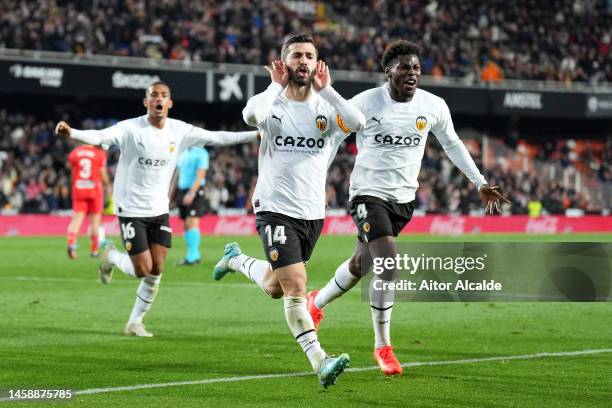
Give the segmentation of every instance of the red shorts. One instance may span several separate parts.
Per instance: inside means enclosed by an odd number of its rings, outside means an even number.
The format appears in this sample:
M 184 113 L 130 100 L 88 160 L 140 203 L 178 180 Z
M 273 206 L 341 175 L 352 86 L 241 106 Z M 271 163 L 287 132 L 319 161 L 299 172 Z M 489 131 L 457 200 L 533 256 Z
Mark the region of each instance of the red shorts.
M 97 196 L 95 197 L 82 197 L 84 198 L 76 197 L 73 198 L 73 210 L 76 212 L 83 212 L 87 214 L 101 214 L 103 211 L 103 196 Z

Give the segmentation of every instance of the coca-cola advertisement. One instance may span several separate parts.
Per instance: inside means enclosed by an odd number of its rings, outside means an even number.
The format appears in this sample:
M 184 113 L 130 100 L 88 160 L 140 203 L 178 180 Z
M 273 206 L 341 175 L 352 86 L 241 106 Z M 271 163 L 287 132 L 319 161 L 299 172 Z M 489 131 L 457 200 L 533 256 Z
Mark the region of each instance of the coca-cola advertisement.
M 560 234 L 597 232 L 606 233 L 612 232 L 612 217 L 600 216 L 567 217 L 559 216 L 549 216 L 533 218 L 526 216 L 487 217 L 445 216 L 423 216 L 413 218 L 401 233 L 406 234 L 459 235 L 467 234 L 496 233 Z M 20 215 L 16 216 L 0 216 L 0 236 L 30 236 L 41 235 L 60 236 L 65 235 L 70 220 L 70 216 L 48 215 Z M 255 216 L 251 215 L 241 216 L 223 216 L 207 215 L 201 218 L 200 229 L 203 234 L 224 236 L 237 235 L 256 235 Z M 350 216 L 330 216 L 326 218 L 322 233 L 328 235 L 355 235 L 357 231 Z M 104 216 L 102 224 L 107 235 L 119 235 L 119 229 L 116 217 Z M 170 222 L 174 234 L 183 234 L 183 225 L 179 217 L 171 217 Z

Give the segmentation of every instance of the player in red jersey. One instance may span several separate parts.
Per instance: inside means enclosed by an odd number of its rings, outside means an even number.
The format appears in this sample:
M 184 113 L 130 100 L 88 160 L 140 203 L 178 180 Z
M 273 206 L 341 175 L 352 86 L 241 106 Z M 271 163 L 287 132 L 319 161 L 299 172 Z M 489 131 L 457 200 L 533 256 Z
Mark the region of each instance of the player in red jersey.
M 68 157 L 69 163 L 72 170 L 72 182 L 71 187 L 73 207 L 73 216 L 67 231 L 67 250 L 69 258 L 76 259 L 76 240 L 86 214 L 90 214 L 91 230 L 91 256 L 98 256 L 98 239 L 102 213 L 104 205 L 104 192 L 110 193 L 110 185 L 109 178 L 106 168 L 106 152 L 100 148 L 88 145 L 83 145 L 74 149 Z

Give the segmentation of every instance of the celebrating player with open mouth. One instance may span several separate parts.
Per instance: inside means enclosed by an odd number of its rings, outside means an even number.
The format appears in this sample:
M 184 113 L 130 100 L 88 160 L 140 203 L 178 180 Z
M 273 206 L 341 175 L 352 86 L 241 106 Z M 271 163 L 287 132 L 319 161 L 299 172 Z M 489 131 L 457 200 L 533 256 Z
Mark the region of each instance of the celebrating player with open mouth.
M 168 110 L 174 106 L 169 86 L 160 80 L 147 88 L 143 102 L 148 114 L 139 117 L 125 120 L 103 130 L 88 130 L 84 131 L 73 129 L 65 122 L 58 122 L 55 132 L 59 135 L 71 137 L 93 145 L 118 145 L 121 151 L 113 187 L 115 211 L 119 218 L 123 243 L 128 255 L 119 251 L 110 243 L 102 256 L 99 272 L 102 283 L 109 283 L 112 278 L 112 271 L 114 266 L 126 274 L 140 280 L 134 307 L 124 331 L 126 335 L 134 335 L 142 337 L 153 337 L 142 324 L 143 318 L 156 297 L 168 250 L 171 245 L 171 229 L 169 225 L 169 192 L 170 184 L 180 153 L 195 145 L 227 145 L 247 142 L 257 139 L 257 131 L 239 132 L 212 132 L 168 117 Z
M 286 320 L 291 332 L 306 354 L 323 387 L 334 384 L 337 377 L 349 363 L 349 355 L 343 354 L 336 358 L 328 357 L 319 343 L 313 322 L 307 310 L 306 291 L 306 264 L 322 229 L 325 212 L 325 184 L 327 168 L 337 152 L 338 146 L 351 131 L 359 130 L 366 122 L 363 114 L 343 98 L 331 87 L 329 71 L 325 63 L 317 60 L 317 50 L 311 35 L 297 34 L 286 40 L 281 49 L 282 61 L 274 61 L 269 71 L 272 81 L 266 91 L 251 98 L 243 111 L 244 121 L 260 130 L 262 137 L 259 153 L 259 175 L 252 202 L 256 217 L 256 224 L 268 261 L 259 260 L 243 255 L 237 243 L 231 243 L 226 246 L 225 254 L 215 267 L 214 277 L 217 281 L 229 272 L 240 271 L 257 284 L 271 297 L 276 298 L 283 296 Z
M 395 239 L 412 217 L 418 175 L 425 149 L 427 135 L 430 131 L 435 135 L 450 159 L 478 188 L 488 214 L 499 210 L 499 200 L 507 201 L 501 194 L 498 187 L 489 187 L 454 129 L 449 109 L 443 99 L 421 89 L 417 89 L 421 73 L 421 60 L 419 46 L 404 40 L 391 44 L 382 56 L 382 63 L 388 82 L 380 87 L 365 91 L 350 99 L 367 117 L 366 126 L 357 132 L 358 153 L 350 182 L 350 212 L 358 229 L 358 240 L 351 258 L 338 267 L 334 277 L 319 291 L 313 291 L 308 294 L 308 307 L 317 328 L 323 317 L 323 307 L 350 290 L 370 268 L 373 258 L 394 258 L 396 253 Z M 402 374 L 402 368 L 394 354 L 390 339 L 390 321 L 394 298 L 393 290 L 374 290 L 376 280 L 394 281 L 396 269 L 392 268 L 375 277 L 370 288 L 370 302 L 375 335 L 375 358 L 385 375 Z

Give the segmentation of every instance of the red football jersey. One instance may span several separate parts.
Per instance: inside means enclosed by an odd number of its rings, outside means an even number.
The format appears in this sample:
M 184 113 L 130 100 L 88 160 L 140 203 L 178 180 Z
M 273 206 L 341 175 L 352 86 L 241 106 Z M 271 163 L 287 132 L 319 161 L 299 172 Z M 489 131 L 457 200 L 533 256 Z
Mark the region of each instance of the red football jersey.
M 70 165 L 72 169 L 72 188 L 73 198 L 90 197 L 103 194 L 103 191 L 100 174 L 100 170 L 106 166 L 106 152 L 99 148 L 87 145 L 83 145 L 78 147 L 72 151 L 68 157 Z

